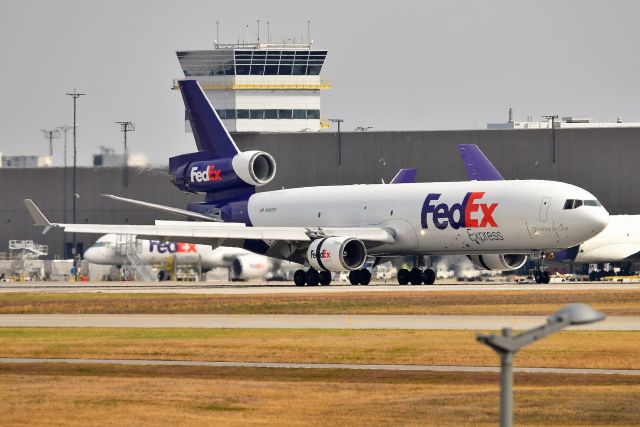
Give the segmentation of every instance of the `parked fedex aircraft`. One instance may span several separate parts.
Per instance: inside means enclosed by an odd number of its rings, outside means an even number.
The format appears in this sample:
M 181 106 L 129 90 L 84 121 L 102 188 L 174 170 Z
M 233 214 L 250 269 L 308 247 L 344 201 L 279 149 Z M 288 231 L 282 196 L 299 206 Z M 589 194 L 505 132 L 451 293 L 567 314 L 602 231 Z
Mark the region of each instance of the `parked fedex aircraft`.
M 209 245 L 136 239 L 134 247 L 137 257 L 145 264 L 164 264 L 173 259 L 177 265 L 200 265 L 203 271 L 207 271 L 219 267 L 229 268 L 231 278 L 239 280 L 247 280 L 261 278 L 267 274 L 271 267 L 271 263 L 267 257 L 252 253 L 242 248 L 226 247 L 221 246 L 214 249 Z M 117 234 L 108 234 L 99 238 L 94 245 L 87 249 L 84 254 L 84 259 L 91 263 L 103 265 L 122 266 L 125 262 L 125 254 L 117 249 L 118 239 Z M 166 271 L 161 271 L 158 276 L 159 280 L 168 279 L 169 275 Z
M 125 199 L 121 200 L 197 219 L 204 222 L 158 221 L 153 225 L 51 224 L 31 200 L 25 201 L 37 225 L 63 228 L 65 232 L 135 234 L 143 238 L 242 247 L 256 253 L 309 265 L 308 270 L 297 270 L 294 280 L 297 285 L 330 284 L 332 271 L 350 271 L 349 277 L 352 284 L 368 284 L 372 273 L 362 268 L 369 257 L 374 265 L 386 256 L 465 254 L 483 268 L 497 270 L 517 269 L 524 264 L 531 253 L 571 247 L 598 234 L 607 225 L 608 213 L 590 193 L 576 186 L 559 182 L 538 180 L 516 181 L 416 183 L 327 186 L 286 189 L 256 193 L 255 189 L 272 181 L 276 172 L 276 160 L 267 153 L 259 151 L 240 152 L 197 82 L 187 80 L 178 82 L 199 151 L 171 158 L 169 168 L 175 185 L 183 191 L 206 194 L 204 202 L 191 204 L 184 210 Z M 436 273 L 431 269 L 421 270 L 415 266 L 411 271 L 403 269 L 398 272 L 399 284 L 434 283 Z M 588 200 L 592 205 L 583 209 L 561 209 L 567 200 Z
M 553 261 L 572 261 L 578 263 L 600 264 L 607 263 L 612 263 L 620 266 L 623 271 L 628 271 L 631 261 L 640 260 L 640 215 L 610 215 L 608 224 L 602 232 L 580 244 L 561 251 L 555 252 L 553 256 Z M 473 180 L 486 181 L 494 181 L 505 180 L 502 176 L 476 145 L 470 144 L 460 144 L 459 150 L 469 178 Z M 594 203 L 590 200 L 568 199 L 563 206 L 563 210 L 587 209 Z M 543 272 L 535 279 L 540 282 L 548 282 L 548 275 Z M 598 278 L 596 273 L 592 278 Z

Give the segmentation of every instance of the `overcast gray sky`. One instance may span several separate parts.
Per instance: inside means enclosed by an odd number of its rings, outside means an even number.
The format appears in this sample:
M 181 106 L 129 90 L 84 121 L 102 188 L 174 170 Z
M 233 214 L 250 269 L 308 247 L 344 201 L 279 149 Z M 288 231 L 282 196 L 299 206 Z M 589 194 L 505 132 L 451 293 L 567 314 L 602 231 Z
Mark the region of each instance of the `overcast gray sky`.
M 79 100 L 78 130 L 79 162 L 88 165 L 101 144 L 122 150 L 121 133 L 113 121 L 132 120 L 138 127 L 130 139 L 131 151 L 146 153 L 153 163 L 165 163 L 170 156 L 195 150 L 191 135 L 184 133 L 183 106 L 179 93 L 169 90 L 173 78 L 182 77 L 175 50 L 211 48 L 216 35 L 216 21 L 221 21 L 221 41 L 236 41 L 249 23 L 252 36 L 256 34 L 256 19 L 261 19 L 264 38 L 267 20 L 271 21 L 272 39 L 306 36 L 306 23 L 309 18 L 315 47 L 329 50 L 323 74 L 333 83 L 333 89 L 322 92 L 322 116 L 343 118 L 345 130 L 360 126 L 373 126 L 375 130 L 403 130 L 484 128 L 488 121 L 506 121 L 507 109 L 512 105 L 518 118 L 554 113 L 562 115 L 587 115 L 599 120 L 640 121 L 640 58 L 638 54 L 640 3 L 633 1 L 394 1 L 390 2 L 298 1 L 42 1 L 4 1 L 0 18 L 0 75 L 3 88 L 0 98 L 0 151 L 9 154 L 46 154 L 48 147 L 39 129 L 72 123 L 72 100 L 64 94 L 75 88 L 88 94 Z M 56 164 L 61 164 L 61 139 L 56 144 Z

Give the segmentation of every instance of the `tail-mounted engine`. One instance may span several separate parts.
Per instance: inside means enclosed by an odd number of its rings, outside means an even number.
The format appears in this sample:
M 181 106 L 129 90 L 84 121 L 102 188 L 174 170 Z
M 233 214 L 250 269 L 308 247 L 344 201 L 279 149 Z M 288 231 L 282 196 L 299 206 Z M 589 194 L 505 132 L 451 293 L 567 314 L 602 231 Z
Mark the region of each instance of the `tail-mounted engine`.
M 313 240 L 309 246 L 307 253 L 307 259 L 312 268 L 322 271 L 350 271 L 360 269 L 365 262 L 367 255 L 366 247 L 362 241 L 357 239 L 346 237 L 330 237 Z
M 475 266 L 483 270 L 506 271 L 510 271 L 519 269 L 528 261 L 528 254 L 490 254 L 488 255 L 472 255 L 468 256 Z
M 170 164 L 170 173 L 173 177 L 173 183 L 183 191 L 198 193 L 218 192 L 233 189 L 262 186 L 272 181 L 276 172 L 276 162 L 270 154 L 259 151 L 246 151 L 229 158 L 209 159 L 210 154 L 206 152 L 192 153 L 172 158 Z

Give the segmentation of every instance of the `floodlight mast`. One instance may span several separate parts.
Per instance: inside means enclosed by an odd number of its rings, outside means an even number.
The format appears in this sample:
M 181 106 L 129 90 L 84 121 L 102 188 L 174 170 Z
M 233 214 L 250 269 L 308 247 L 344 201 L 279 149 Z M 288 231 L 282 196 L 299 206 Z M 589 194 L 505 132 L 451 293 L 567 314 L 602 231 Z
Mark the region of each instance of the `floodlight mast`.
M 571 325 L 587 324 L 603 320 L 606 316 L 585 304 L 571 303 L 547 318 L 548 323 L 513 336 L 511 328 L 502 328 L 502 335 L 489 334 L 477 334 L 477 340 L 493 349 L 501 357 L 500 406 L 500 427 L 511 427 L 513 423 L 513 358 L 516 352 L 528 345 Z

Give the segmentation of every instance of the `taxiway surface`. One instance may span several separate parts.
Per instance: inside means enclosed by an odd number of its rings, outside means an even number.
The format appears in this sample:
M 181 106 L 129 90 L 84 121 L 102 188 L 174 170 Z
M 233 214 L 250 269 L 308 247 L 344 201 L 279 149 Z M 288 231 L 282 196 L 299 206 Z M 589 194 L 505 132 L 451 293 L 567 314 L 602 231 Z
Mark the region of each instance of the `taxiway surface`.
M 94 327 L 177 328 L 229 328 L 252 329 L 403 329 L 430 330 L 497 330 L 507 326 L 516 330 L 534 327 L 546 322 L 546 317 L 540 316 L 422 315 L 329 315 L 243 314 L 1 314 L 0 319 L 0 327 Z M 607 330 L 630 331 L 640 330 L 640 316 L 618 317 L 614 316 L 597 323 L 569 327 L 578 330 Z
M 516 284 L 512 282 L 487 282 L 465 283 L 450 282 L 437 285 L 404 286 L 376 283 L 366 286 L 354 286 L 341 284 L 311 287 L 307 286 L 299 287 L 287 282 L 248 282 L 244 283 L 212 282 L 31 282 L 15 283 L 5 282 L 0 284 L 0 293 L 15 292 L 62 293 L 165 293 L 243 295 L 258 294 L 316 293 L 373 292 L 436 292 L 459 291 L 530 291 L 561 290 L 565 291 L 606 290 L 640 290 L 640 283 L 594 282 L 557 283 L 545 285 L 531 284 Z

